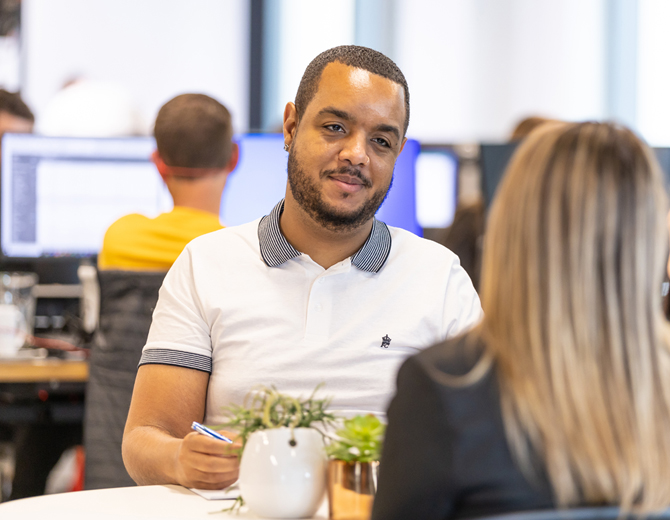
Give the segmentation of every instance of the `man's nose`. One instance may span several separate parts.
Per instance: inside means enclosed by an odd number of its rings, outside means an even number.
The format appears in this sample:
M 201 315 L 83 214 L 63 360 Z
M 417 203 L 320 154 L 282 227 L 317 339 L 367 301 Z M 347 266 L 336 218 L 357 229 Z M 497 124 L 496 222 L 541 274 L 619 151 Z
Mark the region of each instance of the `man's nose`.
M 367 137 L 357 132 L 351 134 L 343 143 L 343 147 L 339 155 L 340 160 L 347 162 L 353 166 L 366 166 L 369 164 L 370 160 L 368 153 L 367 142 Z

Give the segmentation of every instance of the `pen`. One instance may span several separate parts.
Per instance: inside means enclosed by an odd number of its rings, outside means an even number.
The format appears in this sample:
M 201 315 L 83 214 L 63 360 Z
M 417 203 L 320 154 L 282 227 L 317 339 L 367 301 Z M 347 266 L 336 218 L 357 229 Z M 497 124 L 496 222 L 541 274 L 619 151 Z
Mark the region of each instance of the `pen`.
M 210 437 L 215 439 L 224 441 L 228 443 L 233 443 L 233 441 L 217 432 L 216 432 L 205 426 L 197 422 L 193 421 L 192 425 L 192 429 L 199 433 Z

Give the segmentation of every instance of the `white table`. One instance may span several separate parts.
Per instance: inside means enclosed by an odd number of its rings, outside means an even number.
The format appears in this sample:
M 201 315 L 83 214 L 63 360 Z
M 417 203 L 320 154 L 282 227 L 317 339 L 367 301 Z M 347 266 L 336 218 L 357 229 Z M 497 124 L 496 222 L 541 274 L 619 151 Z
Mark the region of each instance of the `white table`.
M 182 519 L 195 520 L 199 519 L 218 520 L 259 518 L 245 511 L 239 514 L 217 513 L 233 504 L 230 500 L 207 500 L 180 486 L 167 485 L 165 486 L 144 486 L 64 493 L 17 500 L 0 504 L 0 520 L 113 520 Z M 319 519 L 327 518 L 327 499 L 314 518 Z

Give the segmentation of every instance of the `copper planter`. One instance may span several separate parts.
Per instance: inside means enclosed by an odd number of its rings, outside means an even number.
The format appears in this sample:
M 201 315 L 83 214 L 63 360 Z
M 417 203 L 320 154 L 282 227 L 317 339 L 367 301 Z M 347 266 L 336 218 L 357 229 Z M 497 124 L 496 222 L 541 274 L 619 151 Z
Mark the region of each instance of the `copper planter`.
M 353 462 L 349 463 L 339 460 L 330 460 L 328 467 L 328 484 L 329 518 L 337 520 L 369 520 L 374 497 L 376 491 L 379 462 Z

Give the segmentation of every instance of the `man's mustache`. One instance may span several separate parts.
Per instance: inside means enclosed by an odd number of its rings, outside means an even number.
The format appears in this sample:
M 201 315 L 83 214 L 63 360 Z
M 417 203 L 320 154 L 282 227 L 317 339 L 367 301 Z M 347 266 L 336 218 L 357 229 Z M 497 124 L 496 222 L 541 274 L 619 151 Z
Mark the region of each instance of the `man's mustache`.
M 337 174 L 342 175 L 347 175 L 358 178 L 361 182 L 364 187 L 368 188 L 372 188 L 372 182 L 366 177 L 357 168 L 344 166 L 337 169 L 331 170 L 326 170 L 322 172 L 322 178 Z

